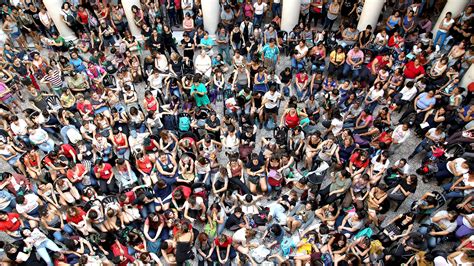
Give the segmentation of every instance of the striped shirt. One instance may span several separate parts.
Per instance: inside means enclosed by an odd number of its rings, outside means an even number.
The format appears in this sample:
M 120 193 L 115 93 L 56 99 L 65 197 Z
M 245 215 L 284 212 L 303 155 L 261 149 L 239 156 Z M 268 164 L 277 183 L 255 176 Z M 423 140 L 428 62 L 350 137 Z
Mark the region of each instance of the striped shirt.
M 51 83 L 52 86 L 56 88 L 61 87 L 62 87 L 63 83 L 62 76 L 59 70 L 55 69 L 57 70 L 53 70 L 53 73 L 54 74 L 45 76 L 45 80 Z

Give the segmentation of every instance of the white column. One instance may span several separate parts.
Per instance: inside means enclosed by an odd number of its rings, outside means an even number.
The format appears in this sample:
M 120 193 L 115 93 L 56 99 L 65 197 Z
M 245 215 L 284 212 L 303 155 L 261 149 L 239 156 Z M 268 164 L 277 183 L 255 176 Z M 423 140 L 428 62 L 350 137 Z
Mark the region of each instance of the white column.
M 466 89 L 470 83 L 474 82 L 474 64 L 471 64 L 469 68 L 465 74 L 464 75 L 460 83 L 460 86 Z
M 62 0 L 44 0 L 43 2 L 47 10 L 48 15 L 50 16 L 59 32 L 62 37 L 67 41 L 73 40 L 77 39 L 77 38 L 74 33 L 67 25 L 62 19 L 61 14 L 61 8 L 64 1 Z
M 128 25 L 131 33 L 135 38 L 140 39 L 141 39 L 141 32 L 140 28 L 136 26 L 134 19 L 134 15 L 132 11 L 132 6 L 136 5 L 137 7 L 141 8 L 140 1 L 138 0 L 124 0 L 126 1 L 121 1 L 126 17 L 128 21 Z
M 300 14 L 300 10 L 301 6 L 300 0 L 282 0 L 282 7 L 281 28 L 282 30 L 288 32 L 288 33 L 292 31 L 294 27 L 298 24 Z
M 203 18 L 204 28 L 209 34 L 210 35 L 214 36 L 216 32 L 218 24 L 220 20 L 220 12 L 221 14 L 219 0 L 203 0 L 205 1 L 201 1 L 201 5 L 203 14 Z
M 364 4 L 363 8 L 358 24 L 357 28 L 360 32 L 366 29 L 367 25 L 371 25 L 374 30 L 376 29 L 376 26 L 385 1 L 383 0 L 366 0 Z
M 435 35 L 438 30 L 440 24 L 445 17 L 447 12 L 451 12 L 452 14 L 452 18 L 456 17 L 463 11 L 470 1 L 471 0 L 448 0 L 439 16 L 439 17 L 432 31 Z

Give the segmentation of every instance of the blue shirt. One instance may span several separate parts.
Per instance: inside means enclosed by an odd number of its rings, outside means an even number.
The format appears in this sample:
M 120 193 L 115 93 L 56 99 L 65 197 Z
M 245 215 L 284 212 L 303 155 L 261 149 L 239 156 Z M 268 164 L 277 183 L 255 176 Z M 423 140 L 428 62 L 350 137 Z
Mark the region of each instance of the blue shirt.
M 204 45 L 205 46 L 213 46 L 214 44 L 213 38 L 212 40 L 209 36 L 207 39 L 203 38 L 200 40 L 200 44 Z
M 436 99 L 434 97 L 428 98 L 428 94 L 429 93 L 425 92 L 421 94 L 420 95 L 416 104 L 418 108 L 423 110 L 424 109 L 428 108 L 430 105 L 434 105 L 436 103 Z
M 279 53 L 279 50 L 277 46 L 274 46 L 273 48 L 268 45 L 270 44 L 266 44 L 263 48 L 262 50 L 264 55 L 264 58 L 271 59 L 275 61 L 276 61 L 277 57 Z

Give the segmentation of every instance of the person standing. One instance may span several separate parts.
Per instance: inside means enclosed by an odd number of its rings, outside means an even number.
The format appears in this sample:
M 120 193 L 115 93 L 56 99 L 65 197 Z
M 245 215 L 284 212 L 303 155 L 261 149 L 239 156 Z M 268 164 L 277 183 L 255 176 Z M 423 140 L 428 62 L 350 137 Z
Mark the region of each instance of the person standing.
M 439 46 L 441 50 L 442 49 L 444 45 L 447 35 L 448 37 L 448 32 L 454 24 L 454 19 L 452 19 L 452 14 L 451 12 L 447 12 L 445 17 L 441 22 L 434 41 L 433 45 L 437 46 L 439 41 L 440 42 Z
M 255 2 L 254 5 L 254 19 L 253 24 L 261 27 L 262 22 L 266 11 L 267 9 L 267 4 L 265 3 L 261 0 L 257 0 L 256 4 Z

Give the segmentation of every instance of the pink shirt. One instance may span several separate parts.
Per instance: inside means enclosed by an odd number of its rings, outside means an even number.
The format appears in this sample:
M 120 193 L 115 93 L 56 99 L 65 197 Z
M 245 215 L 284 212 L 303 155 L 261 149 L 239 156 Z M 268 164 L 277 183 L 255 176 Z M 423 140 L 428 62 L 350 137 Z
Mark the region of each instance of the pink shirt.
M 359 61 L 364 59 L 364 54 L 360 49 L 357 53 L 352 49 L 348 52 L 346 61 L 349 65 L 349 58 L 351 58 L 353 62 L 358 63 L 356 62 L 360 62 Z

